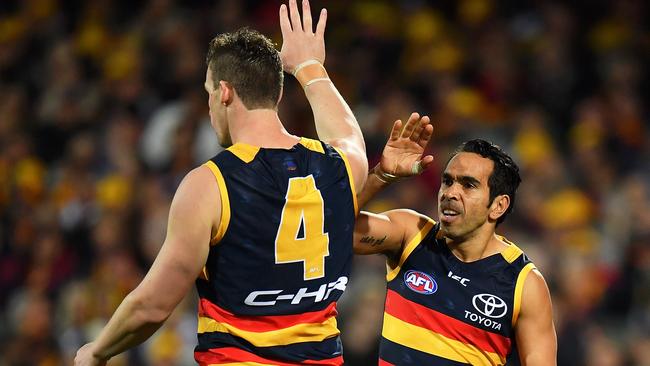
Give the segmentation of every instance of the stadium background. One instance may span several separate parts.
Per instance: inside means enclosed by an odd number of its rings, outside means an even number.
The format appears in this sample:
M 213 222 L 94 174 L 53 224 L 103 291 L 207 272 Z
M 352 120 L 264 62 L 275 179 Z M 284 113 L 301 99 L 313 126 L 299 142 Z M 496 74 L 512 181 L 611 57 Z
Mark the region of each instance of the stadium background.
M 371 164 L 376 162 L 392 122 L 414 110 L 431 115 L 435 128 L 431 149 L 438 164 L 423 176 L 393 186 L 368 208 L 374 211 L 406 206 L 434 216 L 440 167 L 456 144 L 473 136 L 492 140 L 511 152 L 522 169 L 523 183 L 518 194 L 516 209 L 500 231 L 525 249 L 545 275 L 552 292 L 558 336 L 560 365 L 650 365 L 650 154 L 648 112 L 648 70 L 650 51 L 648 5 L 640 0 L 580 2 L 576 5 L 539 1 L 528 2 L 487 0 L 409 1 L 314 1 L 312 8 L 329 7 L 326 67 L 363 127 Z M 170 199 L 183 174 L 219 150 L 208 123 L 204 57 L 210 37 L 246 24 L 280 41 L 276 1 L 84 1 L 28 0 L 0 2 L 0 365 L 69 365 L 78 346 L 93 338 L 127 292 L 139 282 L 163 241 Z M 352 284 L 340 305 L 340 322 L 348 365 L 374 365 L 383 304 L 384 264 L 380 257 L 356 258 Z M 192 294 L 147 344 L 114 360 L 111 365 L 191 365 L 195 337 L 195 300 Z M 296 82 L 288 76 L 280 113 L 290 132 L 315 137 L 310 108 Z

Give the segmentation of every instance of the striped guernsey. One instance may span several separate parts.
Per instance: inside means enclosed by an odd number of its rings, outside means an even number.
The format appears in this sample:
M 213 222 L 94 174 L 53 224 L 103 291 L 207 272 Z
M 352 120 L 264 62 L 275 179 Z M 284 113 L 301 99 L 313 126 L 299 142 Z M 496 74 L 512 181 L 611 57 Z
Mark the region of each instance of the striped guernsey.
M 440 225 L 430 221 L 405 247 L 398 264 L 394 268 L 389 267 L 387 291 L 380 351 L 379 365 L 504 365 L 511 362 L 518 364 L 514 335 L 514 330 L 520 307 L 524 280 L 534 265 L 517 246 L 502 238 L 509 246 L 500 253 L 469 263 L 462 262 L 451 253 L 443 239 L 435 239 Z
M 214 174 L 222 196 L 222 220 L 213 238 L 207 262 L 202 275 L 196 282 L 200 299 L 198 313 L 198 345 L 195 350 L 195 359 L 201 365 L 293 365 L 297 364 L 338 365 L 343 364 L 342 349 L 336 321 L 336 302 L 346 287 L 352 258 L 352 238 L 357 207 L 353 183 L 346 158 L 341 152 L 322 142 L 304 138 L 291 149 L 260 148 L 240 143 L 232 146 L 206 163 Z

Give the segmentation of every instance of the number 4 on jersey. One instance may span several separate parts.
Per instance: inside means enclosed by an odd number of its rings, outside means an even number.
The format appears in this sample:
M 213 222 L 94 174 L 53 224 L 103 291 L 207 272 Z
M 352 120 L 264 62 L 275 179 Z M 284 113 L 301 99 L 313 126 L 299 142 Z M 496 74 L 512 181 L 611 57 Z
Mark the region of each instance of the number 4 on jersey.
M 281 264 L 299 262 L 303 261 L 304 280 L 310 280 L 324 277 L 325 257 L 329 255 L 329 239 L 328 234 L 324 232 L 324 204 L 321 192 L 317 189 L 313 175 L 305 177 L 290 178 L 284 206 L 275 242 L 275 264 Z M 298 238 L 301 225 L 303 229 L 303 236 Z

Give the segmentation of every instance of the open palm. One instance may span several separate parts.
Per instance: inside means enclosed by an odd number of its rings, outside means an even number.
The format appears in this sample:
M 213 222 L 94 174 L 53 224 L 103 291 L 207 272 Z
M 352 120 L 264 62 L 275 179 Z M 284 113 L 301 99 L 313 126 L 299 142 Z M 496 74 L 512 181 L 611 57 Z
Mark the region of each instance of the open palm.
M 324 64 L 326 54 L 325 53 L 324 35 L 327 18 L 327 11 L 323 8 L 320 13 L 315 32 L 313 29 L 310 5 L 308 0 L 302 0 L 302 21 L 296 0 L 290 0 L 288 8 L 285 4 L 281 5 L 279 13 L 280 17 L 280 23 L 283 41 L 280 53 L 284 71 L 289 73 L 293 73 L 296 67 L 301 63 L 308 60 L 316 60 Z
M 383 151 L 380 163 L 381 170 L 399 177 L 406 177 L 419 174 L 433 162 L 433 156 L 429 155 L 423 156 L 425 148 L 432 136 L 433 131 L 433 127 L 428 116 L 420 117 L 419 113 L 412 113 L 405 125 L 402 127 L 402 120 L 397 120 L 394 124 L 389 139 Z

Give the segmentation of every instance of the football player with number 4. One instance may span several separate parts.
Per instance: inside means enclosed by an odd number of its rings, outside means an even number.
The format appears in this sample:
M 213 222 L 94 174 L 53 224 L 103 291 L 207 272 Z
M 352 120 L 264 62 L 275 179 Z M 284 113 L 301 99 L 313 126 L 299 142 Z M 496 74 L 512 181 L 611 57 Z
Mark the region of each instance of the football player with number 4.
M 322 10 L 314 31 L 308 0 L 302 2 L 302 18 L 295 0 L 290 0 L 289 7 L 282 5 L 279 12 L 283 43 L 279 53 L 270 40 L 255 31 L 246 29 L 219 35 L 209 43 L 205 84 L 211 123 L 221 144 L 227 149 L 189 173 L 180 184 L 171 205 L 166 239 L 153 265 L 140 285 L 126 297 L 97 339 L 79 350 L 74 364 L 78 366 L 102 365 L 113 356 L 144 341 L 159 328 L 195 283 L 199 293 L 198 322 L 198 343 L 194 356 L 199 365 L 293 365 L 297 364 L 338 365 L 343 364 L 341 343 L 336 323 L 336 302 L 346 287 L 352 259 L 352 243 L 355 217 L 357 213 L 356 187 L 361 188 L 366 180 L 368 165 L 361 131 L 350 109 L 328 77 L 323 64 L 325 58 L 324 35 L 327 12 Z M 283 70 L 294 75 L 302 86 L 313 111 L 319 141 L 298 137 L 287 132 L 278 116 L 278 104 L 282 95 Z
M 517 165 L 501 148 L 483 140 L 472 140 L 464 143 L 452 154 L 443 171 L 438 196 L 438 222 L 411 210 L 401 209 L 375 214 L 361 211 L 356 225 L 354 244 L 355 254 L 384 254 L 387 258 L 387 288 L 379 360 L 379 365 L 491 365 L 520 364 L 528 366 L 556 365 L 556 336 L 553 323 L 550 294 L 542 276 L 531 261 L 514 243 L 495 233 L 497 227 L 513 209 L 517 187 L 521 181 Z M 401 178 L 416 175 L 432 163 L 433 156 L 423 156 L 425 148 L 432 135 L 432 127 L 428 118 L 413 114 L 403 129 L 400 121 L 396 122 L 379 164 L 371 171 L 365 186 L 359 197 L 360 207 L 383 188 Z

